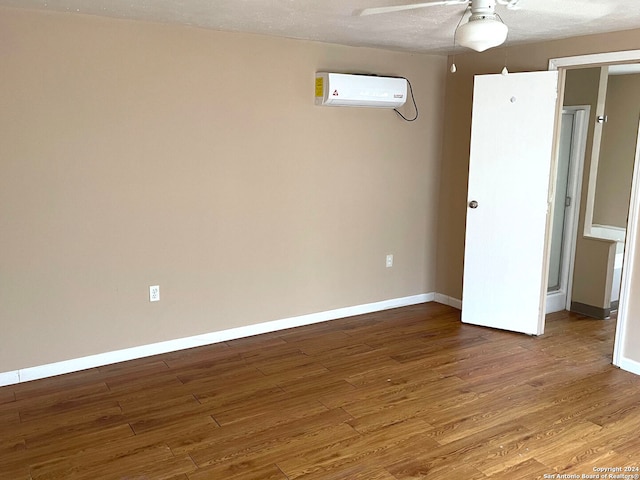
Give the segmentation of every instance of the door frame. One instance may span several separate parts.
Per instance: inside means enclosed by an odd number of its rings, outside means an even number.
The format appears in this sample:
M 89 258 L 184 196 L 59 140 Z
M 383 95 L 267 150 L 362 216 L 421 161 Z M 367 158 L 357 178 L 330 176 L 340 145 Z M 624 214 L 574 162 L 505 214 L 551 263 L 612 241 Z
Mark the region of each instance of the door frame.
M 637 364 L 625 358 L 624 350 L 627 328 L 630 322 L 627 299 L 631 297 L 631 282 L 633 271 L 634 259 L 637 252 L 637 239 L 640 219 L 640 123 L 639 122 L 633 173 L 632 184 L 624 252 L 620 293 L 618 311 L 618 321 L 614 346 L 613 364 L 640 375 Z
M 640 162 L 640 141 L 637 145 L 630 201 L 625 250 L 619 305 L 613 356 L 613 364 L 636 374 L 640 374 L 640 365 L 636 362 L 626 358 L 624 354 L 624 349 L 628 327 L 631 320 L 627 306 L 631 293 L 632 268 L 637 250 L 637 238 L 640 219 Z M 569 57 L 555 58 L 549 60 L 548 70 L 559 70 L 559 100 L 561 100 L 564 94 L 565 77 L 566 69 L 591 67 L 625 63 L 640 63 L 640 50 L 625 51 L 573 56 Z M 559 140 L 559 129 L 557 126 L 556 131 L 556 144 Z M 557 164 L 554 159 L 553 169 L 557 168 Z M 547 234 L 550 245 L 550 230 Z
M 563 255 L 561 269 L 560 290 L 556 292 L 547 292 L 547 308 L 545 312 L 549 313 L 549 299 L 556 294 L 564 294 L 565 300 L 559 309 L 553 311 L 569 310 L 571 303 L 576 246 L 578 235 L 578 226 L 584 170 L 584 164 L 586 153 L 586 147 L 591 105 L 579 105 L 575 106 L 562 106 L 562 114 L 569 113 L 574 115 L 574 124 L 571 142 L 571 148 L 568 183 L 572 198 L 572 204 L 569 212 L 565 218 L 565 225 L 563 233 L 567 234 L 563 242 Z M 555 184 L 554 186 L 554 199 L 555 197 Z

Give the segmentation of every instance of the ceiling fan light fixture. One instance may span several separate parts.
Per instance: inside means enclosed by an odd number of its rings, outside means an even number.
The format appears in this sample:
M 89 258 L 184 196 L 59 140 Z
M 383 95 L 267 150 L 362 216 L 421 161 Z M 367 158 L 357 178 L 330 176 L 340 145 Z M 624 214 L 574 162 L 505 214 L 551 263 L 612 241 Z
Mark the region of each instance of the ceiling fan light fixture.
M 458 28 L 455 35 L 458 42 L 461 46 L 469 48 L 479 52 L 482 52 L 490 48 L 498 46 L 504 43 L 507 37 L 508 31 L 508 27 L 494 15 L 472 15 L 469 19 L 469 21 Z

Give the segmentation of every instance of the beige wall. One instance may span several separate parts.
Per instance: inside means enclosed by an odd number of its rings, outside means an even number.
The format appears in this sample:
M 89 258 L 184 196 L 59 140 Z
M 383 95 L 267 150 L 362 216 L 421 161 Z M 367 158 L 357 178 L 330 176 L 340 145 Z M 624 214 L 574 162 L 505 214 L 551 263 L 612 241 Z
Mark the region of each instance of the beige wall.
M 440 227 L 438 231 L 438 251 L 436 291 L 459 299 L 462 294 L 462 287 L 466 201 L 473 79 L 474 74 L 499 73 L 506 62 L 511 72 L 524 71 L 547 70 L 549 58 L 615 51 L 640 49 L 640 29 L 628 31 L 574 38 L 535 44 L 493 49 L 480 54 L 472 52 L 456 55 L 457 73 L 448 75 L 446 97 L 445 128 L 440 201 Z M 629 327 L 627 355 L 640 362 L 640 312 L 640 299 L 637 303 L 630 306 L 637 316 Z M 640 285 L 640 279 L 634 279 L 634 286 Z
M 434 291 L 461 298 L 472 81 L 473 74 L 499 72 L 507 52 L 509 70 L 544 70 L 550 57 L 640 48 L 640 30 L 457 55 L 458 74 L 446 76 L 444 58 L 91 17 L 0 9 L 0 130 L 4 135 L 0 147 L 0 320 L 0 372 L 291 316 Z M 421 112 L 417 123 L 403 123 L 390 111 L 314 107 L 313 72 L 321 70 L 403 75 L 411 78 Z M 626 351 L 640 351 L 640 322 L 631 322 Z M 148 303 L 148 285 L 160 284 L 162 301 Z M 631 296 L 629 308 L 640 318 L 640 295 Z M 386 253 L 396 255 L 393 269 L 383 268 Z
M 84 16 L 0 9 L 0 129 L 3 137 L 0 147 L 0 318 L 0 372 L 282 318 L 434 291 L 438 192 L 447 58 L 349 47 Z M 314 72 L 321 70 L 346 71 L 407 76 L 412 82 L 421 114 L 418 122 L 404 123 L 390 110 L 315 107 L 313 103 Z M 160 284 L 161 302 L 148 302 L 148 286 Z M 394 268 L 385 269 L 385 254 L 395 254 Z
M 598 167 L 598 171 L 592 223 L 626 228 L 632 177 L 638 133 L 638 122 L 640 118 L 640 74 L 609 76 L 605 111 L 608 119 L 603 128 L 602 139 Z

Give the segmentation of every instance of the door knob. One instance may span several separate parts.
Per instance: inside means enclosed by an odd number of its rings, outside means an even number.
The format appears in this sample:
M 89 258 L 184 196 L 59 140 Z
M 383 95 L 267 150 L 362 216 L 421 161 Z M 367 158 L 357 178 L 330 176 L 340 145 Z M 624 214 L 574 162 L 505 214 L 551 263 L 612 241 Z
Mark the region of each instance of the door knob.
M 478 202 L 474 200 L 473 200 L 469 202 L 469 208 L 474 209 L 476 209 L 478 206 Z

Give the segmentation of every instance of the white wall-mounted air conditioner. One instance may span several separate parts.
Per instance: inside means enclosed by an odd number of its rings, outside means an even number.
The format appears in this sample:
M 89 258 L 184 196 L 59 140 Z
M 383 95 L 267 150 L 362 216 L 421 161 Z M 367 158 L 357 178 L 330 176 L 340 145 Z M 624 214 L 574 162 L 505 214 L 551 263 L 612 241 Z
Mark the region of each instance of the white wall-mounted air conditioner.
M 402 78 L 318 72 L 316 76 L 315 91 L 315 105 L 387 108 L 396 108 L 401 106 L 406 102 L 407 92 L 407 80 Z

